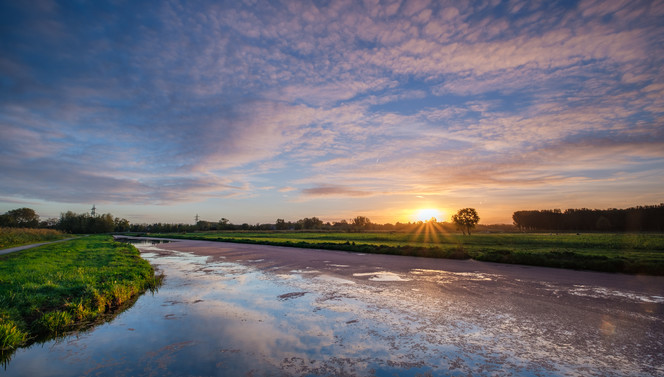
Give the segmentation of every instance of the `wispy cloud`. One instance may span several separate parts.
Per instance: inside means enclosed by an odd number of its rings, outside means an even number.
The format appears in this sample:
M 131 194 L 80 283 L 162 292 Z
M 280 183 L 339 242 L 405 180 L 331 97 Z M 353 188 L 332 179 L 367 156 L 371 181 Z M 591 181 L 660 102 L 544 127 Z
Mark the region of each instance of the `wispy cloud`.
M 621 195 L 626 178 L 664 164 L 664 80 L 661 74 L 664 55 L 661 51 L 663 3 L 655 1 L 505 2 L 374 1 L 329 1 L 325 2 L 280 1 L 261 4 L 169 1 L 158 5 L 87 3 L 79 6 L 47 1 L 32 4 L 2 3 L 0 13 L 4 15 L 0 45 L 0 162 L 3 203 L 17 201 L 170 203 L 203 201 L 215 198 L 250 198 L 259 207 L 280 191 L 310 203 L 328 198 L 393 198 L 397 196 L 438 195 L 456 203 L 463 190 L 487 189 L 493 196 L 538 187 L 547 201 L 546 187 L 573 187 L 590 201 L 597 201 L 595 182 L 605 182 L 603 203 Z M 646 186 L 636 197 L 648 198 L 657 179 L 640 176 Z
M 340 186 L 325 185 L 321 186 L 302 189 L 302 193 L 307 196 L 341 196 L 360 197 L 373 195 L 374 193 L 368 191 L 364 191 L 353 188 L 346 187 Z

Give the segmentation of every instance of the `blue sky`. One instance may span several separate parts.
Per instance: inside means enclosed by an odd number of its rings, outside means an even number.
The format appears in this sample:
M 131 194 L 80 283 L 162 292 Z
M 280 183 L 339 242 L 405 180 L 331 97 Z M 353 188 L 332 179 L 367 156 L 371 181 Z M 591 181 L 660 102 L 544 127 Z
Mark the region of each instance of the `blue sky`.
M 68 210 L 83 212 L 93 206 L 134 222 L 192 222 L 195 214 L 213 222 L 225 217 L 236 223 L 272 222 L 277 218 L 293 220 L 314 215 L 331 222 L 364 214 L 376 222 L 410 221 L 419 208 L 438 208 L 444 221 L 459 208 L 475 207 L 484 223 L 510 223 L 513 211 L 526 209 L 623 207 L 664 203 L 664 2 L 660 1 L 278 1 L 0 1 L 0 211 L 29 206 L 46 219 Z

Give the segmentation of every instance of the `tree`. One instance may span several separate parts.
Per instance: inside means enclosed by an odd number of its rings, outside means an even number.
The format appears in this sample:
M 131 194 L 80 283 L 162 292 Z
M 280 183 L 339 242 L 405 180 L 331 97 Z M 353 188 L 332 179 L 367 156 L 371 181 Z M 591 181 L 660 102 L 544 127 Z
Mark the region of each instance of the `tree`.
M 302 229 L 320 229 L 323 224 L 321 220 L 316 217 L 311 217 L 313 218 L 306 218 L 298 220 L 298 224 L 300 224 Z
M 473 208 L 465 208 L 459 210 L 452 218 L 453 222 L 456 224 L 457 228 L 461 229 L 464 235 L 467 233 L 469 235 L 471 234 L 471 230 L 476 226 L 480 219 L 475 209 Z
M 287 230 L 289 226 L 284 219 L 277 219 L 275 224 L 275 228 L 278 230 Z
M 357 230 L 359 230 L 367 228 L 370 226 L 371 222 L 369 218 L 364 216 L 358 216 L 353 219 L 352 220 L 352 226 Z
M 93 217 L 91 216 L 87 218 L 88 224 L 86 233 L 109 233 L 114 231 L 115 227 L 115 223 L 113 215 L 109 213 L 98 215 Z
M 229 219 L 225 218 L 221 218 L 218 223 L 218 229 L 223 230 L 232 229 L 233 225 L 231 224 Z
M 334 222 L 332 226 L 335 229 L 339 229 L 348 232 L 350 232 L 350 224 L 344 219 L 343 219 L 338 222 Z
M 130 224 L 126 219 L 114 218 L 112 214 L 108 213 L 100 215 L 92 216 L 89 213 L 77 214 L 71 211 L 67 211 L 66 213 L 61 213 L 60 219 L 57 224 L 56 228 L 68 233 L 81 234 L 104 233 L 109 233 L 115 231 L 125 231 L 130 228 Z
M 7 212 L 3 215 L 0 215 L 0 226 L 13 227 L 34 228 L 39 225 L 39 217 L 33 209 L 27 208 L 19 208 Z
M 116 217 L 114 220 L 114 226 L 115 224 L 114 231 L 117 232 L 126 232 L 130 230 L 130 223 L 127 219 L 121 218 Z

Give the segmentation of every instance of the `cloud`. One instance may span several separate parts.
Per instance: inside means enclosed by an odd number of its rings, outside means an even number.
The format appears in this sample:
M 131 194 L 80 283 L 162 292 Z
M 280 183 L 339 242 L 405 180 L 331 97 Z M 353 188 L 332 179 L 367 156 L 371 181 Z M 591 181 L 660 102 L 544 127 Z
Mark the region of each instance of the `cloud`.
M 197 201 L 231 196 L 265 200 L 259 187 L 276 187 L 281 192 L 297 191 L 302 198 L 354 198 L 455 192 L 474 187 L 513 189 L 608 182 L 636 171 L 649 171 L 664 159 L 661 147 L 664 116 L 664 83 L 660 72 L 664 57 L 659 46 L 664 31 L 660 23 L 664 8 L 660 2 L 615 2 L 583 1 L 577 4 L 546 2 L 331 1 L 326 3 L 285 1 L 261 4 L 203 2 L 192 4 L 172 0 L 148 11 L 135 2 L 109 8 L 93 2 L 74 8 L 65 3 L 42 2 L 37 10 L 17 4 L 2 4 L 0 12 L 7 15 L 0 52 L 0 166 L 3 176 L 0 193 L 3 197 L 60 201 L 156 203 Z
M 374 195 L 375 193 L 370 192 L 347 187 L 330 185 L 322 185 L 317 187 L 307 188 L 302 190 L 302 193 L 306 196 L 310 197 L 315 196 L 315 197 L 324 196 L 361 197 Z

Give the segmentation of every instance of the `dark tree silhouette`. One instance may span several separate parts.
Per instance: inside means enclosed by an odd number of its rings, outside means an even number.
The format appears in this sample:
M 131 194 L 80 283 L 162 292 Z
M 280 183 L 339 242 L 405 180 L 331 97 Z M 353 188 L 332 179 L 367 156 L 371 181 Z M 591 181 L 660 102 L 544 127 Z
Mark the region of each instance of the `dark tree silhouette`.
M 360 230 L 368 228 L 370 226 L 371 222 L 369 218 L 364 216 L 356 216 L 352 221 L 352 225 L 354 229 L 359 231 Z
M 285 230 L 289 229 L 289 226 L 284 219 L 277 219 L 275 224 L 275 228 L 278 230 Z
M 624 209 L 618 209 L 612 208 L 603 210 L 582 208 L 578 209 L 568 209 L 562 212 L 558 209 L 550 210 L 530 210 L 514 212 L 512 218 L 515 224 L 520 230 L 529 231 L 610 231 L 664 231 L 664 204 L 652 206 L 641 206 Z
M 457 228 L 461 229 L 465 236 L 466 232 L 469 236 L 471 234 L 471 230 L 476 226 L 480 219 L 477 212 L 474 208 L 465 208 L 458 210 L 457 214 L 453 215 L 452 219 Z

